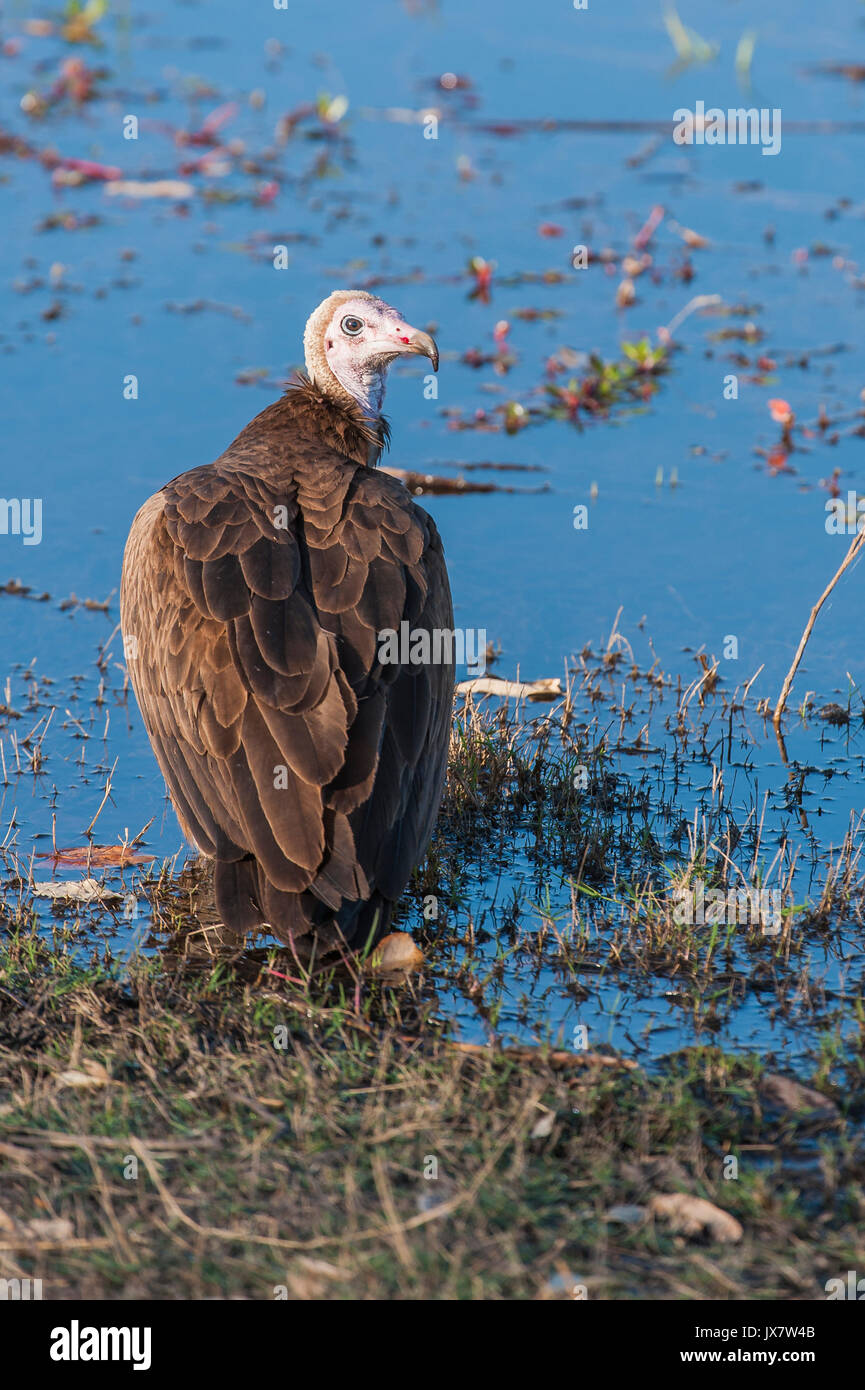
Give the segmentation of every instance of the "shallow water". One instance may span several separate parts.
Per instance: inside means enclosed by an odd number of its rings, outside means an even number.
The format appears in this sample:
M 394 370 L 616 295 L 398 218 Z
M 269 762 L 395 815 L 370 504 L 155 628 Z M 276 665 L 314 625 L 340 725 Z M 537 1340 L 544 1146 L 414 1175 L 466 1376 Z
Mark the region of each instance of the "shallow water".
M 862 337 L 865 114 L 861 83 L 813 71 L 820 64 L 865 60 L 861 5 L 809 6 L 682 4 L 682 21 L 721 47 L 715 61 L 679 70 L 658 6 L 549 7 L 403 4 L 243 9 L 220 1 L 115 8 L 98 26 L 102 48 L 23 33 L 32 8 L 19 4 L 0 35 L 21 45 L 0 57 L 1 129 L 64 155 L 116 165 L 126 179 L 188 178 L 196 193 L 182 202 L 108 197 L 101 181 L 58 190 L 39 160 L 0 153 L 0 363 L 3 403 L 2 495 L 43 499 L 42 544 L 0 534 L 0 583 L 13 576 L 51 600 L 0 594 L 4 677 L 21 718 L 0 729 L 9 776 L 2 802 L 2 834 L 23 860 L 55 841 L 77 845 L 114 778 L 94 834 L 105 845 L 151 820 L 146 850 L 162 859 L 183 845 L 133 704 L 92 704 L 100 679 L 93 661 L 115 627 L 121 554 L 133 512 L 165 479 L 216 456 L 276 389 L 238 381 L 258 369 L 271 384 L 297 364 L 308 311 L 337 284 L 373 285 L 418 325 L 434 323 L 443 356 L 437 401 L 425 400 L 420 370 L 396 370 L 388 393 L 393 465 L 446 474 L 477 461 L 541 466 L 543 474 L 500 474 L 500 481 L 531 491 L 426 498 L 445 540 L 459 625 L 481 628 L 503 649 L 498 674 L 551 677 L 588 644 L 602 650 L 616 621 L 640 665 L 695 679 L 694 651 L 718 657 L 723 690 L 742 686 L 762 666 L 751 696 L 774 700 L 811 607 L 840 561 L 850 539 L 826 534 L 826 480 L 839 468 L 841 493 L 862 486 Z M 618 358 L 620 342 L 655 336 L 695 295 L 719 294 L 730 313 L 693 313 L 676 333 L 677 348 L 652 400 L 584 426 L 548 419 L 515 433 L 450 427 L 507 400 L 535 403 L 548 357 L 564 348 Z M 790 717 L 789 757 L 818 770 L 804 784 L 823 859 L 864 807 L 861 720 L 842 730 Z M 547 971 L 537 1011 L 554 1033 L 581 1021 L 625 1051 L 650 1017 L 659 1021 L 653 1052 L 694 1036 L 657 980 L 596 984 L 581 1011 Z M 847 573 L 821 614 L 793 693 L 845 703 L 864 675 L 859 568 Z M 676 147 L 669 136 L 673 111 L 696 103 L 781 108 L 785 133 L 776 158 L 753 147 Z M 758 720 L 733 797 L 743 807 L 768 794 L 767 835 L 799 834 L 777 747 Z M 786 1051 L 814 1044 L 803 1015 L 777 1022 L 751 993 L 725 1017 L 721 1040 Z M 655 205 L 665 208 L 631 307 L 615 308 L 620 271 L 570 266 L 575 244 L 626 253 Z M 26 92 L 49 92 L 68 56 L 105 71 L 90 102 L 55 106 L 38 120 L 19 109 Z M 198 130 L 210 111 L 236 101 L 222 134 L 246 146 L 211 174 L 178 172 L 208 149 L 175 145 L 173 130 Z M 799 421 L 814 422 L 822 404 L 836 425 L 803 440 L 780 471 L 755 452 L 779 443 L 767 401 L 787 399 Z M 278 118 L 323 93 L 348 99 L 348 113 L 328 130 L 307 119 L 284 146 L 273 143 Z M 16 777 L 14 744 L 57 704 L 43 747 L 43 775 Z M 505 376 L 460 362 L 467 349 L 489 353 L 501 318 L 517 362 Z M 745 27 L 758 33 L 748 94 L 737 79 L 733 53 Z M 496 262 L 489 301 L 472 297 L 471 256 Z M 473 1037 L 484 1028 L 444 982 L 441 1005 Z M 489 910 L 493 881 L 480 865 L 471 889 L 477 915 Z M 20 669 L 54 680 L 28 712 Z M 122 685 L 122 645 L 116 632 L 105 660 L 113 686 Z M 108 613 L 59 608 L 69 594 L 109 603 Z M 404 113 L 438 109 L 438 140 Z M 519 853 L 503 880 L 535 888 Z M 508 967 L 504 989 L 509 1002 L 525 987 L 519 967 Z M 748 324 L 756 341 L 716 341 L 713 334 Z M 651 129 L 586 130 L 585 122 L 646 123 Z M 59 213 L 98 224 L 41 229 Z M 708 238 L 707 247 L 689 249 L 675 224 Z M 122 118 L 139 115 L 139 140 L 122 139 Z M 724 400 L 724 376 L 739 374 L 739 399 Z M 273 245 L 288 246 L 289 269 L 273 269 Z M 682 816 L 689 818 L 700 795 L 682 787 Z M 589 505 L 588 529 L 573 528 L 576 504 Z M 455 72 L 469 84 L 442 91 L 441 73 Z M 126 375 L 139 378 L 139 399 L 122 398 Z

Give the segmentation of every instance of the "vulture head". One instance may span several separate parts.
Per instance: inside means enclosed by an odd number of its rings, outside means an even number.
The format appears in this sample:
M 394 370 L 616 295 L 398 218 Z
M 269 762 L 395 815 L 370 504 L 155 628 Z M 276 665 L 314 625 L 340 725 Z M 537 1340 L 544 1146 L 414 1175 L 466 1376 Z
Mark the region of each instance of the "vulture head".
M 308 376 L 320 391 L 343 404 L 354 403 L 372 420 L 381 414 L 387 369 L 396 356 L 418 354 L 429 358 L 435 371 L 438 365 L 438 350 L 431 336 L 408 325 L 399 312 L 377 297 L 361 291 L 335 291 L 317 307 L 307 322 L 304 337 L 305 363 Z

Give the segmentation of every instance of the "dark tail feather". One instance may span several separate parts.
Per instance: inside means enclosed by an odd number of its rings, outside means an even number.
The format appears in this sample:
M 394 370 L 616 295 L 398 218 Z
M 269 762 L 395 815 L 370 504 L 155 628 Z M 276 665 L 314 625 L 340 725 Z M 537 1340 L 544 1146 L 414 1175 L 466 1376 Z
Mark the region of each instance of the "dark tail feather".
M 287 945 L 293 944 L 304 956 L 314 952 L 318 959 L 345 947 L 356 950 L 375 944 L 388 930 L 394 903 L 375 892 L 369 899 L 344 902 L 337 912 L 312 892 L 293 893 L 280 890 L 270 883 L 257 861 L 250 856 L 235 862 L 214 861 L 214 893 L 216 909 L 225 927 L 244 935 L 257 930 L 266 923 L 275 936 Z
M 257 929 L 262 925 L 262 915 L 258 904 L 256 862 L 251 856 L 235 862 L 216 861 L 214 865 L 214 892 L 216 908 L 224 926 L 243 935 Z

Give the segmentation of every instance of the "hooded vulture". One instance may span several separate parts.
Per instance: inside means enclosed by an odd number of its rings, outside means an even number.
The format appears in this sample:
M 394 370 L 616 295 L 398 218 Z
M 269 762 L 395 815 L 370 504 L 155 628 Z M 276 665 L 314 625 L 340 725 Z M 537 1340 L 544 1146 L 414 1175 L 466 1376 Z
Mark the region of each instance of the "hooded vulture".
M 452 630 L 453 614 L 445 560 L 436 526 L 396 479 L 374 470 L 389 433 L 381 412 L 387 367 L 400 354 L 423 354 L 437 367 L 437 345 L 380 299 L 360 291 L 333 292 L 310 316 L 304 334 L 306 372 L 247 425 L 217 461 L 180 474 L 151 497 L 136 514 L 125 549 L 120 600 L 124 648 L 142 717 L 184 833 L 213 864 L 216 907 L 223 924 L 241 934 L 265 926 L 306 959 L 345 947 L 357 948 L 385 932 L 393 908 L 431 837 L 443 788 L 452 712 L 453 664 L 386 659 L 382 632 Z

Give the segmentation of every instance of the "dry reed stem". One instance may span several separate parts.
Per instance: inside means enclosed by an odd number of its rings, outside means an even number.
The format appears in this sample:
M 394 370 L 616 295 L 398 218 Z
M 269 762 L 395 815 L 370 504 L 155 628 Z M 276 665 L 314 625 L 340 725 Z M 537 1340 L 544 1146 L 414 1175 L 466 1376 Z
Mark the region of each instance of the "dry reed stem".
M 820 610 L 823 604 L 844 572 L 865 544 L 865 530 L 860 530 L 854 537 L 842 563 L 812 610 L 798 647 L 791 667 L 784 682 L 773 716 L 774 729 L 779 730 L 780 722 L 795 676 Z

